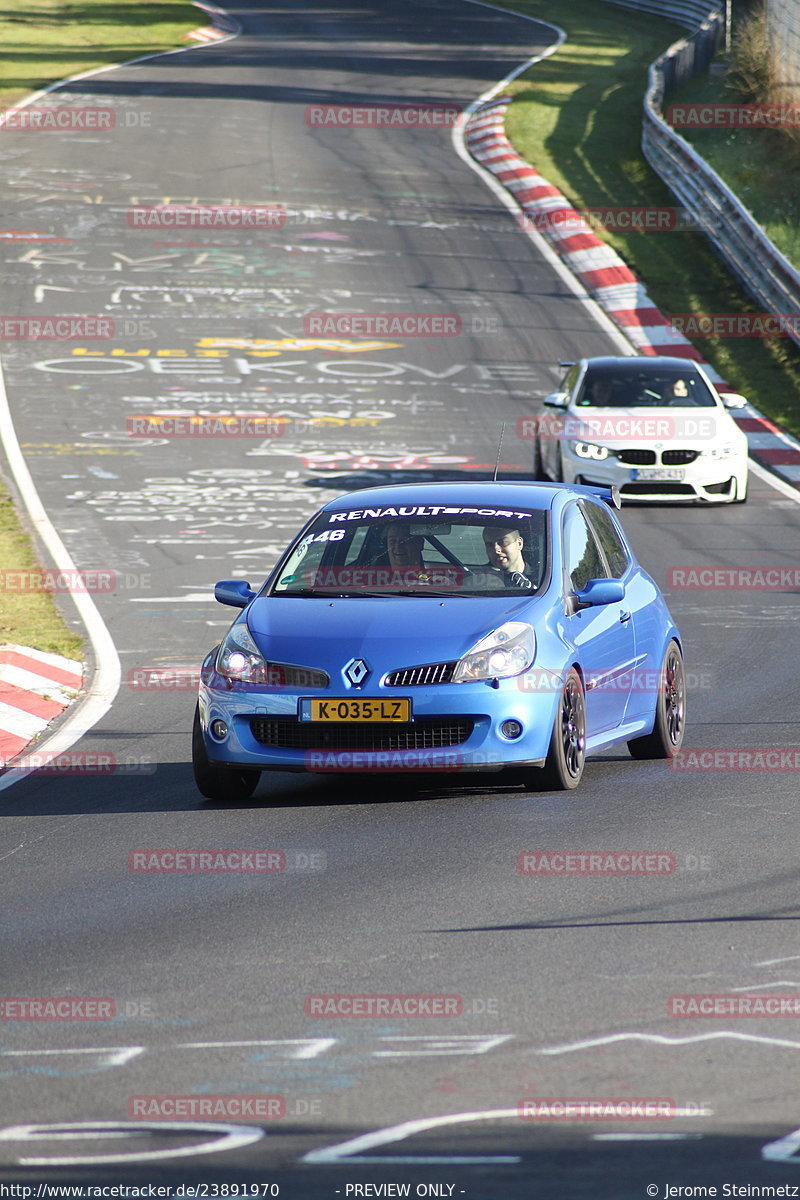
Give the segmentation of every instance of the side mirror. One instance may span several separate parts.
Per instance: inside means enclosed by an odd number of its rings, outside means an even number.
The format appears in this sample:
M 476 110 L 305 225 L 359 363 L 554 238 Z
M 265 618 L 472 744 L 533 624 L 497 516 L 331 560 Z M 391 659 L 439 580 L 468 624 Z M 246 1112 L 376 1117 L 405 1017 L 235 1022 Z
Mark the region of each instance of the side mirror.
M 256 594 L 250 587 L 248 582 L 240 580 L 223 580 L 215 584 L 214 591 L 215 599 L 220 603 L 240 608 L 246 607 Z
M 563 392 L 555 392 L 546 396 L 543 401 L 543 405 L 550 407 L 564 409 L 568 406 L 568 402 L 569 398 L 567 393 Z
M 740 394 L 732 392 L 727 392 L 723 393 L 719 393 L 721 399 L 726 409 L 740 409 L 748 405 L 749 401 L 745 397 Z
M 600 579 L 595 579 L 589 581 L 583 589 L 576 593 L 576 599 L 580 607 L 590 607 L 610 604 L 622 601 L 625 593 L 623 585 L 618 580 Z

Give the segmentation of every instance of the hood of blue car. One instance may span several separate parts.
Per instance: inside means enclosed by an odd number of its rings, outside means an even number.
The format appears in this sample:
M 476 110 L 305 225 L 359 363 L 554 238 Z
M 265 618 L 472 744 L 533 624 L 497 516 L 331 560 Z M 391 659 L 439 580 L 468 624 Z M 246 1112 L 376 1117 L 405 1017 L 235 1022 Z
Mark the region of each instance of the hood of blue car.
M 269 597 L 257 598 L 247 611 L 247 623 L 264 657 L 275 662 L 287 662 L 326 670 L 333 678 L 354 657 L 364 658 L 374 674 L 411 666 L 459 659 L 482 637 L 509 620 L 527 621 L 535 625 L 537 608 L 541 613 L 543 597 L 518 599 L 500 598 L 348 598 L 336 599 Z

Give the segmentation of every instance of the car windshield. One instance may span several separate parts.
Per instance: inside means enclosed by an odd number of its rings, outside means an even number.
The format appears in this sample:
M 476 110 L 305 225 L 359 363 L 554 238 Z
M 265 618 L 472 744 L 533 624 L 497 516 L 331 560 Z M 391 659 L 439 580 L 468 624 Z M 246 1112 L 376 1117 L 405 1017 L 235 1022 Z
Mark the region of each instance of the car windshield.
M 406 505 L 322 512 L 291 548 L 269 590 L 269 594 L 306 597 L 355 596 L 449 596 L 516 595 L 538 591 L 545 577 L 547 565 L 547 511 L 450 506 Z
M 693 370 L 655 365 L 646 367 L 588 368 L 576 398 L 576 407 L 672 407 L 716 407 L 716 400 L 702 377 Z

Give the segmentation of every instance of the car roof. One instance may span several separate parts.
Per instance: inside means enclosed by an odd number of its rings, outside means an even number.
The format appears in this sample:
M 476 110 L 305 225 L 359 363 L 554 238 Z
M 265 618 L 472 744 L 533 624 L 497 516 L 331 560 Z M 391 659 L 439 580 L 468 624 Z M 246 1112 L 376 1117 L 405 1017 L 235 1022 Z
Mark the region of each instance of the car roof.
M 342 509 L 431 505 L 466 506 L 546 510 L 556 505 L 560 496 L 596 495 L 595 490 L 585 487 L 535 482 L 513 482 L 478 480 L 467 482 L 428 482 L 379 486 L 345 494 L 325 504 L 322 511 L 338 511 Z
M 650 369 L 655 373 L 670 371 L 678 375 L 684 375 L 688 373 L 699 374 L 697 364 L 688 359 L 669 355 L 649 356 L 635 355 L 637 356 L 596 356 L 582 359 L 581 362 L 588 368 L 598 367 L 630 374 Z

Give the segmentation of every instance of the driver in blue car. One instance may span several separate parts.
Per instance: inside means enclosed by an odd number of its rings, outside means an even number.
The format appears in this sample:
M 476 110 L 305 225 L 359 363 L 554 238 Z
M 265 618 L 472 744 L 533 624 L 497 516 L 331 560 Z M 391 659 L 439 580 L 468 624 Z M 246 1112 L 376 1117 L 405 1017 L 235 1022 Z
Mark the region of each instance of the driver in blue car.
M 483 528 L 483 539 L 489 561 L 487 568 L 492 575 L 498 577 L 504 587 L 514 587 L 530 591 L 534 585 L 529 576 L 529 570 L 522 553 L 524 542 L 519 530 L 500 526 L 489 525 Z

